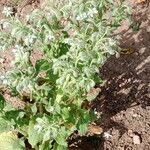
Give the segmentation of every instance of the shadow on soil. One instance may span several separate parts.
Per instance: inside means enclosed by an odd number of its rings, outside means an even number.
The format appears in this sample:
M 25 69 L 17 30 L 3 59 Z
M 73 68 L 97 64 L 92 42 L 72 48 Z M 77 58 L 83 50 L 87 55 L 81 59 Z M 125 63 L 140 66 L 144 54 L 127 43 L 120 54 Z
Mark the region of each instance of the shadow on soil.
M 125 126 L 119 122 L 114 122 L 111 118 L 120 112 L 136 105 L 141 105 L 144 109 L 146 106 L 150 106 L 150 94 L 149 96 L 150 90 L 150 28 L 148 30 L 148 26 L 150 27 L 150 14 L 150 10 L 149 12 L 150 7 L 145 8 L 141 8 L 134 8 L 136 14 L 133 14 L 134 21 L 140 24 L 140 28 L 139 31 L 134 31 L 131 29 L 122 29 L 118 34 L 121 36 L 120 45 L 123 48 L 129 48 L 134 50 L 134 53 L 127 55 L 121 55 L 117 60 L 115 57 L 111 57 L 106 63 L 103 67 L 100 73 L 102 77 L 106 81 L 105 85 L 101 89 L 101 93 L 97 99 L 94 103 L 96 110 L 102 113 L 102 115 L 98 123 L 102 128 L 103 126 L 104 131 L 108 131 L 111 127 L 119 129 L 120 134 L 120 138 L 127 130 Z M 80 142 L 79 147 L 71 150 L 105 150 L 104 143 L 104 139 L 101 137 L 90 137 L 88 138 L 82 138 Z M 139 10 L 136 9 L 141 9 Z

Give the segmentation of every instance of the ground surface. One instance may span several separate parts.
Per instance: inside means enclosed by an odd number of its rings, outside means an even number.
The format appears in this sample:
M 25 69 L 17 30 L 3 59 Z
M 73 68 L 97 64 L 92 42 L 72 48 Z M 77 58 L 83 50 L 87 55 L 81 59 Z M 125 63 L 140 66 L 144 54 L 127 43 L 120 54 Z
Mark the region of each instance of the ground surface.
M 140 27 L 138 31 L 133 31 L 132 29 L 128 29 L 129 23 L 125 21 L 123 25 L 116 32 L 121 36 L 120 43 L 122 48 L 132 49 L 134 52 L 128 55 L 121 55 L 117 60 L 115 57 L 111 57 L 103 67 L 101 71 L 101 76 L 106 82 L 102 89 L 100 94 L 95 103 L 97 110 L 102 113 L 102 117 L 99 121 L 100 126 L 102 126 L 105 132 L 109 133 L 110 137 L 107 139 L 103 137 L 97 138 L 91 138 L 84 139 L 79 145 L 80 148 L 74 148 L 77 150 L 141 150 L 150 150 L 150 7 L 145 5 L 138 5 L 134 6 L 133 17 L 136 22 L 140 24 Z
M 120 59 L 115 59 L 114 57 L 110 58 L 101 71 L 103 78 L 107 81 L 101 93 L 104 96 L 103 101 L 101 99 L 97 101 L 97 106 L 99 102 L 98 110 L 103 111 L 104 120 L 106 120 L 106 131 L 110 133 L 112 136 L 109 140 L 105 140 L 101 149 L 108 150 L 150 150 L 150 7 L 138 6 L 134 8 L 134 17 L 137 21 L 141 23 L 140 28 L 138 32 L 134 32 L 131 30 L 127 30 L 127 26 L 126 24 L 120 28 L 119 34 L 121 34 L 121 46 L 124 48 L 130 48 L 135 50 L 134 54 L 126 55 L 121 55 Z M 134 139 L 137 135 L 140 139 L 140 143 L 136 145 Z M 100 104 L 103 103 L 103 105 Z
M 97 123 L 103 128 L 104 132 L 109 134 L 111 136 L 108 138 L 104 138 L 103 134 L 98 137 L 88 137 L 74 140 L 79 143 L 77 148 L 69 148 L 72 150 L 150 150 L 150 6 L 143 5 L 134 6 L 133 17 L 136 22 L 140 24 L 140 27 L 138 31 L 134 31 L 128 28 L 129 24 L 126 20 L 121 27 L 117 30 L 115 34 L 121 36 L 120 42 L 121 48 L 129 48 L 133 50 L 133 53 L 128 55 L 121 55 L 117 60 L 115 57 L 111 57 L 105 64 L 100 72 L 102 77 L 106 82 L 102 88 L 101 92 L 94 104 L 94 106 L 102 115 L 101 119 Z M 4 54 L 5 58 L 4 67 L 9 67 L 6 65 L 12 59 L 9 52 Z M 24 13 L 26 13 L 28 9 L 34 8 L 36 6 L 32 4 L 23 8 Z

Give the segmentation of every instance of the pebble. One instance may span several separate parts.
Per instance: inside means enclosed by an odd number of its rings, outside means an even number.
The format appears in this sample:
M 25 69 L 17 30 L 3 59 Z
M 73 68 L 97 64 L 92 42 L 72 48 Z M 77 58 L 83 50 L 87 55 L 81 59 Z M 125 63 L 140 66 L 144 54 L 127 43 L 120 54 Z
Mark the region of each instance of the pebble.
M 109 139 L 113 136 L 109 133 L 107 132 L 104 132 L 103 137 L 108 140 Z
M 133 132 L 130 128 L 128 131 L 128 135 L 131 137 L 133 137 Z
M 133 142 L 135 145 L 139 145 L 141 142 L 140 136 L 138 135 L 134 135 L 133 138 Z
M 136 118 L 137 116 L 138 118 L 138 114 L 133 114 L 132 117 Z

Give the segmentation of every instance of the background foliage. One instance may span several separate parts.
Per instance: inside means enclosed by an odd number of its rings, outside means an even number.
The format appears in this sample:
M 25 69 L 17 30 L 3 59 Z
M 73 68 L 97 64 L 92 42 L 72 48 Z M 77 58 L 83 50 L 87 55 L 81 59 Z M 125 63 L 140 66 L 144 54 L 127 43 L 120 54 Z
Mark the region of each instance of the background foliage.
M 14 15 L 12 8 L 8 7 L 4 8 L 3 12 L 7 17 L 1 21 L 0 38 L 0 48 L 3 52 L 8 49 L 12 49 L 12 54 L 15 59 L 11 62 L 15 67 L 5 73 L 1 73 L 0 81 L 4 88 L 9 89 L 12 97 L 18 98 L 19 107 L 15 108 L 5 101 L 2 95 L 0 101 L 1 99 L 0 140 L 4 135 L 12 146 L 15 141 L 18 142 L 16 150 L 24 149 L 24 143 L 27 139 L 33 149 L 46 150 L 52 149 L 59 150 L 67 149 L 67 139 L 76 129 L 80 135 L 84 135 L 87 131 L 87 128 L 90 123 L 96 119 L 93 111 L 81 107 L 85 100 L 91 101 L 97 96 L 98 92 L 90 92 L 96 86 L 94 85 L 102 83 L 102 82 L 99 76 L 99 69 L 105 62 L 109 56 L 117 54 L 119 50 L 115 37 L 110 36 L 116 28 L 120 25 L 122 20 L 126 18 L 129 12 L 129 9 L 123 1 L 103 0 L 74 0 L 56 1 L 51 0 L 43 2 L 42 6 L 35 10 L 24 18 L 20 18 L 17 13 Z M 37 60 L 35 64 L 32 63 L 31 57 L 33 50 L 40 50 L 43 54 L 43 58 Z M 13 132 L 13 136 L 9 134 Z

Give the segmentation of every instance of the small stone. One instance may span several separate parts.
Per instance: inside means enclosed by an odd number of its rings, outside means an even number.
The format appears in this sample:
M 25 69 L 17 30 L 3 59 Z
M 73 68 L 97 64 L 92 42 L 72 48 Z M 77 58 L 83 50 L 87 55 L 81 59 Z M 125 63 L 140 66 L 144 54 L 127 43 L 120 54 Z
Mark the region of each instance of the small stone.
M 133 132 L 130 128 L 128 131 L 128 135 L 131 137 L 133 137 Z
M 131 116 L 135 118 L 139 116 L 137 114 L 133 114 L 133 115 Z
M 131 78 L 130 77 L 127 81 L 128 83 L 131 82 Z
M 111 138 L 112 136 L 110 133 L 106 132 L 104 132 L 103 137 L 107 140 Z
M 136 146 L 136 143 L 138 146 L 141 142 L 140 136 L 138 135 L 134 135 L 133 138 L 133 142 Z

